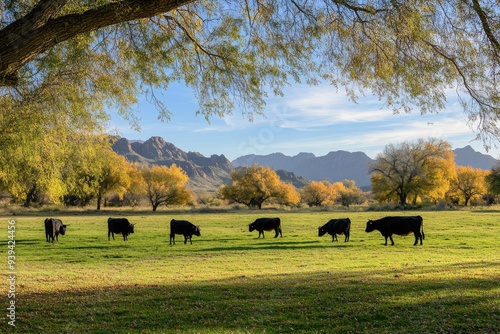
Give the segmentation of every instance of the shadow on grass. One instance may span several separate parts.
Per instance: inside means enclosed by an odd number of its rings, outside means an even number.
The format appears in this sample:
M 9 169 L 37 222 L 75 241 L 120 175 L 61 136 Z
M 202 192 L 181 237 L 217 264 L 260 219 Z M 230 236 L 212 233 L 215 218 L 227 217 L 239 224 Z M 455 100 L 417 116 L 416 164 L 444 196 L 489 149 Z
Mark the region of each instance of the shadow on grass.
M 383 278 L 373 278 L 383 272 L 379 271 L 361 274 L 329 272 L 251 277 L 243 277 L 205 282 L 188 282 L 160 285 L 142 285 L 138 284 L 100 288 L 62 291 L 53 293 L 20 293 L 16 300 L 17 310 L 17 331 L 28 333 L 40 332 L 53 333 L 293 333 L 496 333 L 500 322 L 500 291 L 497 277 L 479 277 L 463 278 L 458 282 L 454 279 L 408 279 L 396 277 L 388 270 Z M 477 265 L 499 267 L 498 263 L 491 262 Z M 0 328 L 5 330 L 7 320 L 4 314 Z M 440 268 L 446 270 L 457 270 L 457 268 Z M 431 272 L 436 268 L 426 268 Z
M 227 251 L 229 250 L 234 251 L 259 250 L 293 249 L 298 249 L 296 250 L 307 249 L 314 249 L 337 248 L 347 248 L 352 246 L 347 243 L 336 243 L 338 242 L 331 243 L 327 243 L 320 241 L 300 241 L 294 242 L 270 241 L 260 242 L 256 242 L 252 244 L 240 245 L 232 247 L 224 246 L 226 247 L 220 247 L 204 248 L 199 250 L 202 251 L 210 252 Z

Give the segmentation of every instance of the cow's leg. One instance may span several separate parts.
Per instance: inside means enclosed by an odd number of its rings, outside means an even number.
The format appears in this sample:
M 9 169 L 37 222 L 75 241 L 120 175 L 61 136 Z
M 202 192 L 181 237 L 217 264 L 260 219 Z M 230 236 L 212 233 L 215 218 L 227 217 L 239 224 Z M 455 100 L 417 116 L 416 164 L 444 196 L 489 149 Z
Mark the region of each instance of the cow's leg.
M 422 236 L 419 232 L 415 232 L 414 235 L 415 235 L 415 239 L 414 246 L 418 244 L 419 238 L 420 240 L 420 245 L 422 245 Z
M 394 246 L 395 244 L 393 240 L 392 235 L 389 235 L 389 237 L 391 241 L 391 246 Z
M 170 236 L 170 245 L 172 245 L 172 243 L 175 244 L 175 234 L 171 233 Z
M 262 238 L 265 238 L 263 229 L 262 231 L 259 231 L 259 235 L 258 237 L 259 239 L 262 233 Z
M 184 244 L 186 244 L 189 236 L 185 235 L 184 236 L 184 240 L 185 238 Z
M 348 229 L 345 233 L 345 242 L 348 242 L 349 240 L 350 235 L 350 231 Z
M 279 229 L 280 237 L 282 237 L 282 230 L 280 225 Z
M 277 238 L 279 234 L 279 229 L 277 228 L 279 227 L 275 228 L 275 237 L 273 238 Z
M 383 245 L 387 246 L 388 236 L 384 236 L 385 240 L 385 244 Z

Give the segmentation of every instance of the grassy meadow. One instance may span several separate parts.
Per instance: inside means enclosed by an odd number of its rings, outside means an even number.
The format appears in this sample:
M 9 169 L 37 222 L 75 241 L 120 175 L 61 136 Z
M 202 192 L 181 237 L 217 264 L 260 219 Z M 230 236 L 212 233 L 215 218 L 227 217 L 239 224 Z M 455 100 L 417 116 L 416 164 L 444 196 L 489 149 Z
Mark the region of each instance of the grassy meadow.
M 1 216 L 3 231 L 0 247 L 4 262 L 1 279 L 7 282 L 7 226 L 10 219 L 16 220 L 16 331 L 24 333 L 373 333 L 498 333 L 500 326 L 500 211 L 426 211 L 405 213 L 371 212 L 242 211 L 214 213 L 168 212 L 101 213 L 63 212 Z M 424 218 L 425 239 L 423 246 L 413 246 L 414 236 L 394 237 L 395 246 L 383 246 L 384 239 L 378 231 L 364 233 L 366 220 L 401 214 L 420 215 Z M 345 244 L 343 235 L 333 244 L 329 235 L 317 237 L 317 228 L 332 218 L 348 217 L 352 220 L 351 241 Z M 184 245 L 182 236 L 176 236 L 176 245 L 169 246 L 169 222 L 172 218 L 188 220 L 201 227 L 201 237 L 193 236 L 193 244 Z M 126 243 L 119 234 L 113 242 L 107 240 L 107 217 L 111 216 L 127 216 L 137 228 Z M 266 232 L 265 239 L 257 239 L 257 231 L 249 233 L 247 225 L 262 216 L 282 218 L 283 238 L 273 238 L 275 232 Z M 68 227 L 66 235 L 53 244 L 45 242 L 43 220 L 50 216 L 61 218 Z M 7 287 L 2 297 L 1 332 L 11 331 L 7 316 Z

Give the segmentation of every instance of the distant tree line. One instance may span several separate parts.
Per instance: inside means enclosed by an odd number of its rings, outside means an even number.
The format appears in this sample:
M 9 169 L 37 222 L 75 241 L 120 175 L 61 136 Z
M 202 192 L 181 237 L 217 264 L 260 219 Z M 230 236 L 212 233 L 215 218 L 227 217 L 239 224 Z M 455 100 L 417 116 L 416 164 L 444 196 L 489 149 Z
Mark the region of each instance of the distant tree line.
M 450 144 L 443 140 L 431 139 L 387 145 L 370 167 L 372 190 L 368 193 L 363 192 L 351 179 L 340 182 L 313 181 L 298 191 L 292 184 L 283 182 L 273 169 L 256 165 L 234 170 L 230 175 L 232 183 L 221 186 L 214 195 L 202 191 L 196 194 L 187 187 L 189 177 L 181 168 L 174 164 L 170 166 L 143 166 L 130 162 L 112 150 L 109 136 L 81 136 L 74 139 L 60 151 L 48 151 L 41 145 L 34 144 L 37 150 L 30 147 L 13 159 L 0 158 L 0 190 L 9 194 L 13 202 L 28 206 L 35 203 L 50 202 L 57 204 L 63 203 L 68 206 L 87 206 L 93 203 L 99 211 L 102 206 L 117 205 L 133 206 L 146 199 L 154 212 L 161 206 L 184 206 L 196 202 L 206 205 L 241 204 L 250 208 L 261 209 L 268 204 L 286 206 L 306 205 L 310 207 L 341 205 L 347 207 L 373 200 L 379 203 L 394 203 L 402 206 L 444 202 L 450 205 L 466 205 L 480 203 L 493 204 L 500 193 L 500 165 L 489 171 L 469 167 L 456 166 Z

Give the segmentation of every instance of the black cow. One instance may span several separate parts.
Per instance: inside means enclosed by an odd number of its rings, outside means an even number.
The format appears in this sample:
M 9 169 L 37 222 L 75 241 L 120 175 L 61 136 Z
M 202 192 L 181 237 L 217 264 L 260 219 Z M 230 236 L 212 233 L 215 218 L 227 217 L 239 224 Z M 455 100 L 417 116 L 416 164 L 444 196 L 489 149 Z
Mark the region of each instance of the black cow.
M 275 234 L 274 238 L 278 237 L 279 234 L 282 238 L 282 234 L 280 218 L 257 218 L 253 223 L 249 224 L 249 232 L 256 230 L 260 233 L 259 234 L 258 238 L 260 238 L 260 234 L 264 239 L 264 231 L 269 231 L 274 230 Z
M 134 225 L 136 224 L 132 224 L 125 218 L 109 218 L 108 221 L 108 240 L 110 240 L 110 235 L 111 235 L 115 241 L 114 234 L 122 234 L 123 236 L 124 241 L 128 241 L 128 235 L 134 233 Z
M 338 242 L 337 234 L 345 234 L 345 242 L 349 241 L 350 234 L 350 230 L 351 222 L 349 218 L 341 218 L 339 219 L 332 219 L 324 225 L 318 229 L 318 236 L 320 237 L 327 233 L 332 236 L 332 241 L 337 240 Z
M 58 234 L 65 235 L 67 226 L 68 225 L 64 225 L 60 219 L 52 218 L 46 218 L 45 221 L 45 227 L 46 241 L 49 242 L 53 243 L 55 238 L 56 241 L 58 241 Z
M 193 224 L 188 221 L 184 220 L 178 220 L 172 219 L 170 223 L 170 245 L 175 244 L 175 234 L 179 234 L 184 235 L 184 244 L 186 244 L 188 239 L 192 245 L 192 235 L 201 236 L 200 227 Z
M 385 238 L 385 245 L 387 245 L 387 240 L 389 237 L 391 241 L 391 245 L 395 245 L 392 237 L 393 234 L 404 236 L 413 232 L 415 237 L 414 245 L 417 245 L 419 239 L 420 241 L 420 246 L 425 238 L 423 227 L 423 220 L 421 216 L 390 216 L 375 220 L 368 220 L 365 232 L 371 232 L 378 229 Z

